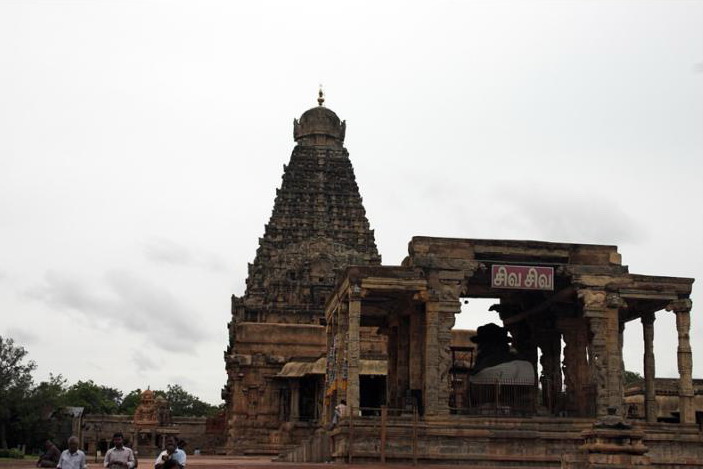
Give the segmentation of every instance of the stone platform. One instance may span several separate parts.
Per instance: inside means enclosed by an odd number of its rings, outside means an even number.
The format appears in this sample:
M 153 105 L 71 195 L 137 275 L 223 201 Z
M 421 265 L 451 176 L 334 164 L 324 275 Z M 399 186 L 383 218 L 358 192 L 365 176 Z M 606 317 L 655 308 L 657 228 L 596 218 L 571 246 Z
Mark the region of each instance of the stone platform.
M 564 467 L 568 460 L 575 460 L 588 449 L 586 438 L 593 428 L 593 419 L 534 417 L 530 418 L 478 417 L 453 416 L 428 418 L 416 422 L 410 416 L 389 418 L 384 429 L 379 417 L 358 417 L 344 420 L 342 424 L 324 436 L 309 441 L 306 453 L 312 456 L 323 454 L 314 444 L 327 444 L 332 461 L 360 463 L 382 462 L 408 464 L 459 464 L 474 467 Z M 659 423 L 649 424 L 643 422 L 634 424 L 633 430 L 645 437 L 641 440 L 647 449 L 646 458 L 649 467 L 663 469 L 703 468 L 703 435 L 697 426 Z M 292 451 L 286 461 L 312 462 L 316 459 L 291 456 Z

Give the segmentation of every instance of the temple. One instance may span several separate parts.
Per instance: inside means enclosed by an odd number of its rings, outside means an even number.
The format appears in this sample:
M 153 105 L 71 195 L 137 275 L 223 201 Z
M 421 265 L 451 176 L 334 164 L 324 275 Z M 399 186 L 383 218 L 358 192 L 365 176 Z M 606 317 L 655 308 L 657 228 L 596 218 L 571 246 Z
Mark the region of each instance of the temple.
M 115 432 L 122 432 L 129 447 L 138 453 L 140 458 L 153 458 L 165 448 L 166 441 L 170 436 L 187 441 L 189 454 L 195 451 L 207 453 L 217 453 L 223 444 L 222 438 L 223 432 L 220 415 L 211 417 L 198 417 L 172 416 L 171 405 L 163 395 L 148 389 L 140 393 L 138 405 L 133 414 L 118 414 L 86 413 L 84 407 L 58 407 L 52 410 L 51 416 L 46 424 L 56 441 L 66 441 L 71 436 L 78 437 L 80 447 L 91 461 L 98 461 L 98 454 L 104 455 L 110 446 Z
M 224 355 L 229 379 L 221 395 L 226 402 L 228 428 L 226 450 L 231 453 L 277 454 L 287 444 L 291 444 L 310 433 L 313 423 L 320 420 L 323 411 L 319 403 L 324 384 L 325 328 L 324 305 L 345 268 L 350 265 L 379 265 L 381 261 L 364 209 L 348 152 L 343 145 L 347 125 L 325 106 L 321 90 L 317 106 L 305 112 L 293 124 L 295 145 L 288 165 L 284 166 L 283 181 L 277 193 L 272 214 L 249 270 L 243 297 L 232 297 L 232 319 L 229 325 L 230 344 Z M 363 376 L 368 376 L 370 383 L 385 366 L 385 349 L 384 338 L 369 330 L 364 337 L 365 347 Z
M 318 104 L 293 122 L 295 146 L 253 263 L 249 267 L 244 296 L 232 298 L 232 319 L 229 325 L 230 345 L 224 353 L 228 379 L 222 395 L 226 402 L 226 452 L 279 455 L 279 459 L 292 462 L 369 460 L 434 463 L 447 462 L 500 467 L 508 466 L 559 467 L 570 469 L 643 466 L 688 468 L 703 467 L 703 412 L 692 375 L 692 356 L 689 335 L 693 279 L 632 274 L 615 246 L 516 240 L 495 240 L 413 237 L 402 265 L 382 266 L 344 142 L 346 124 L 325 106 L 321 92 Z M 657 316 L 672 314 L 676 317 L 678 377 L 665 382 L 655 376 L 654 333 Z M 626 390 L 623 378 L 624 327 L 642 327 L 644 380 L 636 390 Z M 469 332 L 453 328 L 462 305 L 474 299 L 493 299 L 494 321 Z M 341 402 L 346 401 L 346 416 L 337 413 Z

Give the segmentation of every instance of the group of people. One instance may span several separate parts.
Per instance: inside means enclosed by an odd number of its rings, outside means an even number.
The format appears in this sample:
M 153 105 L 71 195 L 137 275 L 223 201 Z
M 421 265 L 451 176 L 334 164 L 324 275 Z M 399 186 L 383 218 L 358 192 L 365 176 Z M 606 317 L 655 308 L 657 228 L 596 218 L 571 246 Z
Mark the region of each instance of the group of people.
M 78 449 L 79 439 L 75 436 L 71 436 L 68 440 L 68 448 L 62 452 L 48 439 L 45 444 L 45 451 L 40 457 L 36 465 L 38 467 L 64 469 L 86 469 L 86 458 L 84 452 Z M 106 452 L 103 465 L 107 469 L 135 469 L 139 464 L 133 450 L 124 445 L 124 438 L 122 432 L 118 432 L 113 435 L 113 447 Z M 165 448 L 157 457 L 154 463 L 154 469 L 184 469 L 186 465 L 185 441 L 169 437 L 165 444 Z
M 45 451 L 40 457 L 36 464 L 37 467 L 49 468 L 72 469 L 85 469 L 87 465 L 85 455 L 82 451 L 78 449 L 79 443 L 79 439 L 75 436 L 71 436 L 68 440 L 68 448 L 62 452 L 49 440 L 45 440 Z

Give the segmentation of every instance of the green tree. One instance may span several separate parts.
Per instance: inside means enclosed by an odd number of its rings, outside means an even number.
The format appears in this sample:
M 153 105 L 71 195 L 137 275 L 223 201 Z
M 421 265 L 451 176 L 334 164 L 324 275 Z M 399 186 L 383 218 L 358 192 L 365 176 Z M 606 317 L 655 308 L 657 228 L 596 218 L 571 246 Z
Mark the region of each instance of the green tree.
M 79 381 L 68 388 L 65 397 L 65 404 L 71 406 L 84 407 L 86 413 L 116 414 L 118 411 L 122 402 L 122 392 L 116 389 L 95 384 L 91 379 L 87 381 Z
M 49 380 L 41 382 L 30 390 L 17 408 L 17 421 L 13 430 L 30 449 L 41 449 L 45 439 L 57 437 L 51 433 L 54 429 L 49 420 L 54 413 L 65 405 L 66 380 L 60 375 L 55 376 L 50 374 Z
M 29 398 L 34 401 L 42 407 L 42 413 L 45 414 L 66 405 L 65 398 L 67 387 L 67 381 L 61 374 L 55 375 L 50 373 L 48 381 L 42 381 L 35 387 L 31 391 Z
M 640 382 L 645 381 L 643 377 L 640 373 L 631 371 L 625 370 L 623 376 L 625 386 L 628 386 L 640 383 Z
M 136 409 L 139 404 L 142 391 L 138 388 L 130 392 L 124 397 L 122 401 L 119 409 L 119 413 L 125 415 L 133 415 Z
M 184 390 L 181 385 L 167 385 L 166 397 L 170 405 L 172 416 L 185 416 L 196 417 L 209 416 L 213 415 L 217 412 L 218 408 L 202 401 L 197 397 Z
M 18 422 L 18 409 L 31 389 L 32 385 L 32 371 L 37 367 L 34 361 L 24 361 L 28 353 L 22 346 L 16 346 L 13 339 L 0 337 L 0 447 L 4 449 L 8 448 L 8 434 L 15 435 L 15 431 L 8 433 Z

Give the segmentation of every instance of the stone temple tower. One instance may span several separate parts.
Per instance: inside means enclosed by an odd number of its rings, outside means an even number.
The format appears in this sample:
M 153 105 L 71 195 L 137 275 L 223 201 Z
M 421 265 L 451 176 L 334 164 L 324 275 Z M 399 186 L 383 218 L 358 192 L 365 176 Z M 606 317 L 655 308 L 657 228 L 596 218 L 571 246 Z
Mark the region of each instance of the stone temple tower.
M 289 364 L 286 370 L 310 367 L 325 354 L 324 304 L 335 286 L 338 274 L 350 265 L 380 265 L 381 261 L 364 209 L 348 152 L 343 146 L 346 124 L 332 111 L 324 106 L 324 99 L 321 91 L 317 107 L 307 110 L 293 125 L 295 145 L 289 163 L 285 165 L 281 186 L 277 193 L 272 214 L 259 243 L 254 262 L 249 264 L 246 291 L 242 297 L 232 296 L 232 319 L 229 325 L 230 342 L 225 354 L 228 379 L 222 395 L 227 404 L 227 451 L 231 453 L 275 453 L 285 444 L 304 436 L 295 430 L 296 422 L 315 420 L 319 416 L 321 395 L 324 378 L 322 374 L 282 371 Z

